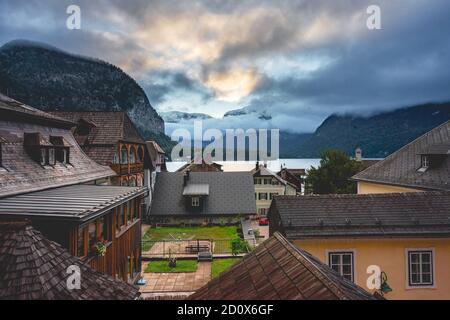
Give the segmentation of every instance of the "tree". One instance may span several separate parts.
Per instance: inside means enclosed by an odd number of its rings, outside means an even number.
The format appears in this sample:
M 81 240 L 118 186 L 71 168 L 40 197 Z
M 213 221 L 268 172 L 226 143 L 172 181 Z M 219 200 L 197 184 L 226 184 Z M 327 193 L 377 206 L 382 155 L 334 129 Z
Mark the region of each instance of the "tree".
M 320 166 L 318 168 L 312 167 L 309 171 L 306 181 L 307 191 L 316 194 L 355 194 L 357 191 L 356 182 L 350 181 L 351 177 L 363 169 L 362 163 L 351 159 L 343 152 L 338 150 L 327 150 L 321 154 Z

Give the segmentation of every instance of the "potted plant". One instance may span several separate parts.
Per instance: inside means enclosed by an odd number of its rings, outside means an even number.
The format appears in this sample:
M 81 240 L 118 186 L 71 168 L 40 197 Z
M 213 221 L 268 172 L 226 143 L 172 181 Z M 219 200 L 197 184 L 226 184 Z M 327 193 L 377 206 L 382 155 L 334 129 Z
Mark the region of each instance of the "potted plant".
M 93 246 L 94 252 L 95 252 L 97 256 L 105 256 L 107 250 L 106 243 L 107 245 L 107 241 L 99 241 Z

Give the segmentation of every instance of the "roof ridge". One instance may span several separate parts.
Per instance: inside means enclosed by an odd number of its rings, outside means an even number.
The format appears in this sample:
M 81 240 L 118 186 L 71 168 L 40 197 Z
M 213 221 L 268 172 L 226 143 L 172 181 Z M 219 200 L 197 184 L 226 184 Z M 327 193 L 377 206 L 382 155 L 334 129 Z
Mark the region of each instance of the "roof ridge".
M 323 271 L 316 267 L 314 263 L 300 251 L 300 249 L 296 247 L 286 239 L 282 237 L 282 236 L 279 232 L 275 232 L 274 237 L 301 263 L 312 273 L 319 279 L 322 277 L 322 283 L 330 290 L 335 294 L 337 298 L 341 300 L 346 299 L 345 295 L 333 282 Z
M 324 194 L 302 195 L 280 195 L 276 196 L 276 199 L 290 199 L 295 200 L 300 199 L 305 200 L 323 198 L 332 198 L 336 199 L 343 198 L 341 199 L 354 198 L 379 198 L 390 197 L 388 198 L 395 197 L 416 197 L 434 195 L 450 195 L 450 191 L 442 190 L 435 190 L 431 191 L 406 192 L 398 192 L 370 194 Z

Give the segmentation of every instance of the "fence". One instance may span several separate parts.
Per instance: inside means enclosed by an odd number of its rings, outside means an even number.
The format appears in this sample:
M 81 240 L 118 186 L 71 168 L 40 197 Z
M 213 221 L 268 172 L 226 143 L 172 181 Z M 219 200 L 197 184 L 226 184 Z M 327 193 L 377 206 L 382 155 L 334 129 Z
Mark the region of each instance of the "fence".
M 142 255 L 147 257 L 168 258 L 169 256 L 176 257 L 196 257 L 199 252 L 211 252 L 215 255 L 225 255 L 232 254 L 232 243 L 233 239 L 197 239 L 195 240 L 142 240 Z M 257 245 L 255 240 L 247 240 L 248 248 L 239 253 L 246 253 Z

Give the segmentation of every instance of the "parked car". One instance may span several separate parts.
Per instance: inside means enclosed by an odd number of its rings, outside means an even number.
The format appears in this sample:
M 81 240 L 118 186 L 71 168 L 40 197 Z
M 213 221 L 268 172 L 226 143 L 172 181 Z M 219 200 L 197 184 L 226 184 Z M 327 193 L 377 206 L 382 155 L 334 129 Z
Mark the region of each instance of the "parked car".
M 259 219 L 259 225 L 261 226 L 265 226 L 269 225 L 269 221 L 268 218 L 263 218 L 263 217 Z

